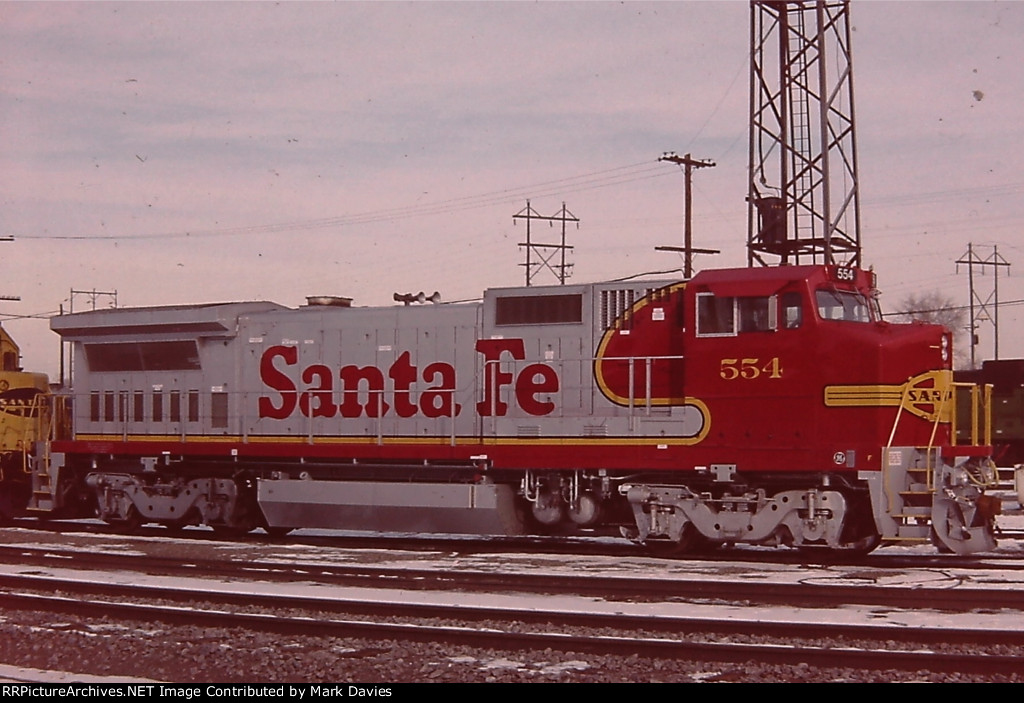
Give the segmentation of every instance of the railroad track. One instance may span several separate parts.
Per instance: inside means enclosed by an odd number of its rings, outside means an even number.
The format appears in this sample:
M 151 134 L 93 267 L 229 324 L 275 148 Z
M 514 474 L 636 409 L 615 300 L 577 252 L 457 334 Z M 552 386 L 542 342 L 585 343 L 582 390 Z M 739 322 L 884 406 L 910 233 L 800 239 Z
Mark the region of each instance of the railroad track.
M 31 580 L 34 592 L 16 591 L 7 579 L 0 581 L 0 605 L 7 611 L 18 610 L 94 618 L 270 633 L 356 639 L 379 643 L 392 640 L 442 643 L 516 651 L 537 650 L 721 662 L 754 662 L 758 664 L 804 664 L 816 667 L 834 667 L 840 652 L 843 668 L 1011 675 L 1024 669 L 1024 631 L 965 628 L 917 628 L 902 630 L 876 625 L 779 621 L 767 619 L 710 618 L 579 612 L 551 609 L 468 606 L 441 602 L 398 605 L 394 600 L 355 602 L 337 598 L 297 598 L 268 593 L 222 594 L 198 584 L 157 589 L 123 584 L 114 600 L 109 586 L 38 576 Z M 338 616 L 360 614 L 362 618 Z
M 214 558 L 141 556 L 112 553 L 9 545 L 0 547 L 0 564 L 43 567 L 103 569 L 114 571 L 138 571 L 146 574 L 287 583 L 306 581 L 332 586 L 414 591 L 436 590 L 468 592 L 516 591 L 541 595 L 572 595 L 621 600 L 638 599 L 674 601 L 689 600 L 747 605 L 756 604 L 789 605 L 799 607 L 834 607 L 841 604 L 877 605 L 898 608 L 962 612 L 980 606 L 1024 610 L 1024 590 L 1011 583 L 1002 588 L 974 586 L 965 577 L 952 574 L 940 586 L 908 585 L 874 585 L 872 572 L 823 572 L 794 582 L 709 578 L 691 578 L 681 575 L 576 575 L 562 571 L 532 570 L 521 568 L 483 571 L 465 563 L 449 568 L 354 564 L 246 559 L 237 561 Z M 9 583 L 31 583 L 37 575 L 8 573 L 2 578 Z M 119 584 L 109 584 L 104 587 L 115 595 L 123 591 Z M 101 589 L 102 584 L 93 584 L 93 590 Z
M 748 677 L 759 667 L 843 667 L 858 671 L 940 672 L 940 676 L 1012 677 L 1023 669 L 1021 636 L 1010 628 L 867 627 L 821 621 L 828 611 L 806 623 L 773 618 L 744 619 L 741 615 L 756 605 L 832 608 L 853 602 L 885 607 L 880 612 L 920 609 L 968 611 L 981 606 L 1022 610 L 1019 588 L 966 587 L 992 580 L 985 569 L 1013 572 L 1020 561 L 1006 555 L 948 562 L 941 586 L 875 587 L 870 582 L 891 577 L 891 568 L 798 567 L 804 575 L 795 583 L 781 583 L 776 562 L 765 564 L 579 558 L 570 566 L 557 554 L 538 557 L 513 553 L 496 561 L 489 553 L 435 552 L 407 554 L 382 549 L 379 541 L 360 549 L 316 548 L 296 553 L 293 545 L 155 540 L 68 537 L 73 546 L 8 544 L 0 547 L 0 560 L 15 579 L 2 583 L 4 612 L 58 614 L 77 623 L 83 614 L 126 624 L 165 622 L 185 631 L 262 632 L 261 636 L 354 641 L 354 651 L 385 658 L 396 648 L 442 643 L 444 648 L 484 648 L 512 652 L 520 659 L 526 650 L 555 651 L 570 659 L 579 651 L 615 662 L 638 656 L 672 667 L 681 662 L 704 662 L 726 680 Z M 690 617 L 659 619 L 650 615 L 550 613 L 535 605 L 566 594 L 586 595 L 621 608 L 644 602 L 667 602 Z M 134 574 L 127 579 L 138 583 L 161 576 L 237 583 L 236 593 L 211 596 L 210 586 L 189 590 L 149 588 L 146 593 L 112 583 L 84 585 L 86 569 Z M 534 598 L 533 604 L 510 608 L 463 607 L 457 613 L 443 604 L 411 603 L 410 592 L 462 593 L 461 602 L 514 592 Z M 271 592 L 301 581 L 335 594 L 328 606 L 320 599 L 282 601 L 279 593 L 257 594 L 249 585 L 256 580 Z M 923 571 L 937 574 L 942 557 L 909 560 Z M 587 573 L 614 562 L 620 575 Z M 45 575 L 58 569 L 73 570 L 61 582 Z M 58 591 L 67 594 L 47 605 L 39 599 Z M 342 589 L 358 589 L 361 594 L 344 599 L 336 594 Z M 394 565 L 405 560 L 430 564 L 422 568 Z M 650 569 L 646 577 L 621 574 L 634 569 Z M 1000 619 L 1013 624 L 1020 615 L 1006 611 Z M 704 572 L 704 579 L 688 578 L 679 571 Z M 700 609 L 709 603 L 723 607 L 715 614 Z M 405 594 L 375 599 L 365 594 Z M 309 651 L 323 650 L 322 644 L 310 644 Z M 144 608 L 152 603 L 168 612 Z
M 1024 559 L 1014 543 L 1024 540 L 1024 529 L 1005 528 L 997 532 L 1000 542 L 1010 547 L 993 552 L 966 557 L 935 553 L 931 547 L 922 547 L 921 552 L 891 551 L 883 547 L 867 555 L 849 555 L 816 548 L 803 549 L 763 548 L 743 546 L 678 555 L 667 556 L 621 539 L 558 536 L 490 537 L 414 536 L 383 533 L 340 533 L 332 536 L 301 534 L 276 537 L 257 531 L 232 540 L 227 543 L 246 545 L 288 545 L 329 548 L 401 550 L 465 555 L 517 553 L 522 554 L 561 554 L 569 556 L 649 557 L 663 559 L 667 562 L 694 560 L 706 561 L 793 564 L 828 564 L 890 568 L 921 566 L 940 568 L 972 568 L 999 563 L 1002 570 L 1024 570 Z M 165 527 L 144 525 L 136 534 L 124 534 L 114 527 L 97 521 L 60 522 L 18 518 L 11 525 L 15 531 L 39 532 L 50 535 L 81 534 L 85 536 L 114 536 L 126 539 L 138 538 L 143 539 L 155 538 L 201 544 L 226 542 L 225 536 L 206 529 L 188 529 L 176 532 L 171 538 Z

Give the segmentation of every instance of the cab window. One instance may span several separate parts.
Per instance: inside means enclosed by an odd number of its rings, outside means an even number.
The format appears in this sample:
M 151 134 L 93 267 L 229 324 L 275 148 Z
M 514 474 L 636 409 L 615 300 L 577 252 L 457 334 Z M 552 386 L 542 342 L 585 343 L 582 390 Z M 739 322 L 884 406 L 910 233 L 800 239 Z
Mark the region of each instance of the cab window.
M 770 331 L 773 327 L 771 319 L 771 300 L 767 297 L 744 297 L 738 299 L 739 326 L 740 332 Z
M 746 296 L 742 297 L 726 296 L 717 296 L 712 293 L 697 293 L 697 336 L 731 336 L 741 333 L 771 331 L 777 328 L 776 300 L 774 296 Z
M 783 294 L 781 303 L 783 326 L 786 329 L 796 329 L 801 326 L 803 316 L 802 297 L 800 293 L 791 291 Z
M 734 335 L 736 331 L 736 311 L 735 298 L 731 296 L 717 296 L 711 293 L 697 293 L 697 336 L 719 336 Z
M 871 305 L 865 296 L 857 292 L 825 289 L 819 289 L 816 293 L 816 301 L 819 317 L 823 320 L 858 322 L 872 322 Z

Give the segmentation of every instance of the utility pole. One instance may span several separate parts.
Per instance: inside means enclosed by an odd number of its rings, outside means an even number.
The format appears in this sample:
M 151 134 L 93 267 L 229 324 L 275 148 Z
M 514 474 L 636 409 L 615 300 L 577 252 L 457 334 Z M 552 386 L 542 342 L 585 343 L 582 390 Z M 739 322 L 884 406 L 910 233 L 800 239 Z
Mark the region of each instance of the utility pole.
M 961 258 L 956 261 L 958 273 L 960 264 L 966 265 L 968 269 L 970 304 L 970 332 L 971 364 L 972 368 L 976 367 L 975 347 L 978 343 L 976 331 L 978 321 L 986 319 L 992 322 L 994 327 L 994 359 L 999 360 L 999 333 L 998 310 L 999 306 L 998 287 L 999 267 L 1009 268 L 1010 264 L 998 252 L 997 246 L 993 246 L 993 252 L 989 257 L 982 259 L 974 252 L 973 243 L 969 243 L 968 250 Z M 982 299 L 975 286 L 974 271 L 974 266 L 979 266 L 984 274 L 985 267 L 992 266 L 994 271 L 994 278 L 993 289 L 986 298 Z M 988 309 L 989 304 L 993 305 L 991 314 Z M 977 311 L 975 306 L 977 301 Z
M 71 289 L 69 299 L 69 314 L 74 312 L 76 296 L 83 296 L 88 300 L 92 311 L 97 310 L 97 303 L 100 298 L 107 299 L 109 308 L 117 308 L 117 291 L 98 291 L 94 288 L 92 291 Z M 61 384 L 64 384 L 63 365 L 64 348 L 66 344 L 70 350 L 72 342 L 61 342 Z M 74 374 L 73 367 L 73 355 L 69 355 L 68 374 L 68 380 L 69 384 L 73 383 Z M 65 314 L 61 305 L 61 315 Z
M 664 251 L 681 251 L 684 255 L 684 276 L 687 280 L 693 277 L 693 253 L 718 254 L 719 250 L 703 249 L 695 249 L 692 245 L 692 173 L 695 168 L 710 168 L 716 165 L 712 160 L 694 160 L 688 152 L 682 158 L 674 152 L 665 152 L 658 160 L 676 164 L 683 167 L 685 180 L 684 243 L 683 247 L 659 246 L 655 250 Z
M 69 313 L 74 313 L 74 301 L 77 296 L 83 296 L 87 298 L 91 306 L 91 310 L 97 310 L 97 302 L 101 297 L 108 300 L 108 307 L 117 308 L 117 291 L 98 291 L 94 289 L 90 291 L 70 289 L 70 306 Z
M 21 300 L 20 296 L 8 295 L 0 295 L 0 301 L 19 301 Z M 10 242 L 14 241 L 14 237 L 10 235 L 2 235 L 0 238 L 0 242 Z
M 20 350 L 18 354 L 19 358 L 15 360 L 14 368 L 9 368 L 5 359 L 3 366 L 4 370 L 18 370 L 20 367 Z M 0 295 L 0 301 L 19 301 L 21 300 L 20 296 L 10 295 Z M 0 236 L 0 241 L 6 242 L 14 240 L 13 236 L 8 235 Z
M 560 285 L 564 285 L 569 275 L 568 271 L 572 264 L 566 264 L 566 252 L 574 247 L 565 244 L 567 222 L 575 222 L 578 228 L 580 220 L 571 213 L 563 201 L 561 210 L 551 216 L 542 216 L 532 206 L 528 199 L 525 208 L 513 216 L 514 223 L 521 219 L 526 220 L 526 240 L 518 245 L 525 248 L 526 258 L 524 265 L 526 286 L 531 286 L 534 275 L 543 268 L 550 270 L 558 280 Z M 536 243 L 532 238 L 532 220 L 547 221 L 551 226 L 555 222 L 561 222 L 561 239 L 559 244 Z M 560 263 L 551 263 L 556 254 L 560 254 Z M 535 254 L 539 257 L 536 263 L 532 262 L 531 254 Z

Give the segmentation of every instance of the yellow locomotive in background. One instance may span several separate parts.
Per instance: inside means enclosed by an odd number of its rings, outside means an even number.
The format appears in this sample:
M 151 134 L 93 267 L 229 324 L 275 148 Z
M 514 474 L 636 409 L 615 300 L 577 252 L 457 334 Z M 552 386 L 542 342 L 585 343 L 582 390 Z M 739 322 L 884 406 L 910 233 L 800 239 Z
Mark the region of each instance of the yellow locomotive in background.
M 20 349 L 8 333 L 0 326 L 0 521 L 20 514 L 29 503 L 33 489 L 33 473 L 36 443 L 46 439 L 50 433 L 52 417 L 48 375 L 22 371 L 20 363 Z

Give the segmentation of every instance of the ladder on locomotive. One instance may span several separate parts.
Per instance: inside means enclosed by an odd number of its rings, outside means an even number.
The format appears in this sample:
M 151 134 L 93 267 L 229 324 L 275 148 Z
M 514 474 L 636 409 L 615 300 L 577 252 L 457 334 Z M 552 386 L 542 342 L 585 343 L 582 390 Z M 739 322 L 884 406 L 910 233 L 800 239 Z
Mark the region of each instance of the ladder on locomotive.
M 888 444 L 883 452 L 883 483 L 888 502 L 888 515 L 896 521 L 897 531 L 895 535 L 883 536 L 883 541 L 903 543 L 922 543 L 932 541 L 932 521 L 933 505 L 936 492 L 936 468 L 941 460 L 942 448 L 935 445 L 935 438 L 948 403 L 951 449 L 961 446 L 975 450 L 992 446 L 991 400 L 992 386 L 958 382 L 953 382 L 949 393 L 943 394 L 942 405 L 935 414 L 929 446 L 918 448 L 918 457 L 924 461 L 905 466 L 893 466 L 890 461 L 890 450 L 907 398 L 908 388 L 904 389 Z M 971 420 L 968 445 L 957 445 L 958 434 L 957 389 L 968 389 L 970 393 L 969 405 Z
M 37 421 L 35 432 L 35 452 L 25 454 L 26 468 L 30 477 L 30 492 L 26 512 L 41 516 L 52 513 L 61 507 L 58 497 L 58 477 L 59 465 L 54 460 L 51 450 L 51 441 L 66 437 L 69 427 L 66 397 L 53 395 L 38 398 L 40 403 L 49 403 L 48 413 L 41 407 L 36 415 Z

